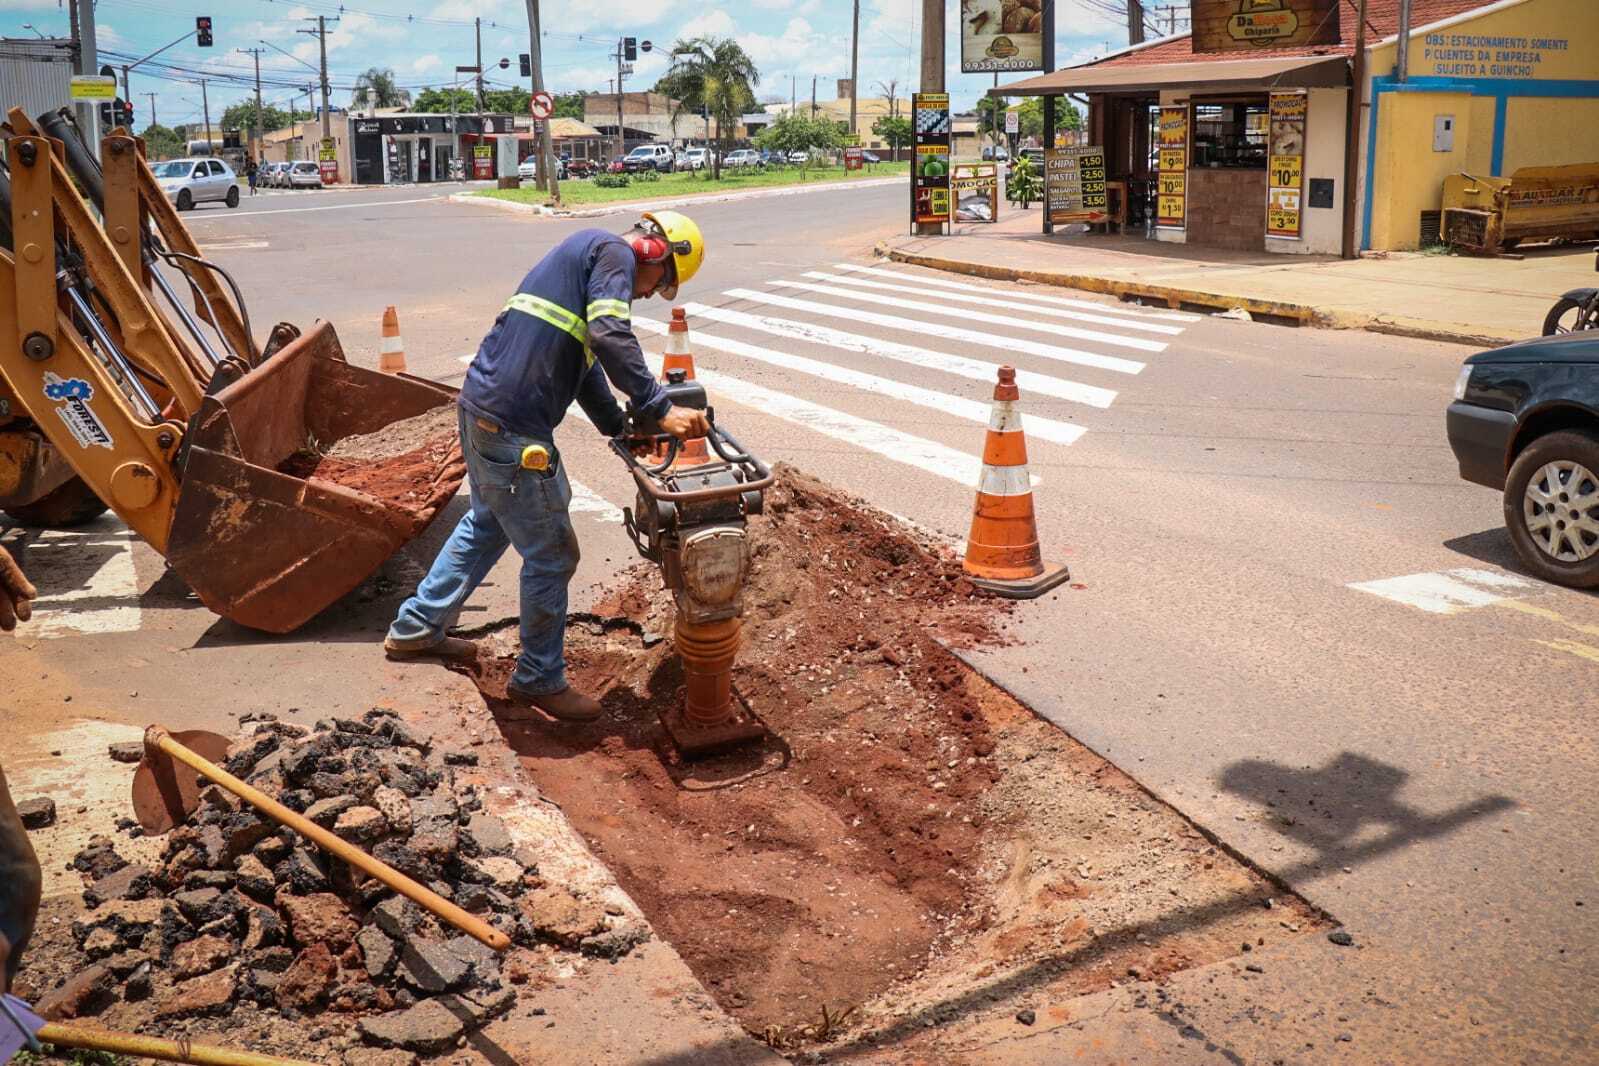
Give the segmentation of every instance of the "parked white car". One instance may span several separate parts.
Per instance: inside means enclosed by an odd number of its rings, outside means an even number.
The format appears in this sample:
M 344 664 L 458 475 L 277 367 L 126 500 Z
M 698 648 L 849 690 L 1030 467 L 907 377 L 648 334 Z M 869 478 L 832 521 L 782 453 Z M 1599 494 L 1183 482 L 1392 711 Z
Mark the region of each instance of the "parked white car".
M 187 210 L 202 202 L 225 202 L 229 208 L 238 206 L 240 196 L 236 176 L 226 163 L 216 159 L 184 158 L 156 164 L 152 171 L 161 189 L 180 211 Z
M 709 165 L 710 159 L 709 150 L 704 147 L 693 147 L 685 151 L 686 166 L 693 170 L 703 170 Z
M 537 172 L 536 157 L 530 156 L 520 162 L 518 166 L 518 176 L 523 181 L 532 181 L 536 180 Z
M 738 149 L 728 154 L 723 163 L 723 167 L 732 168 L 750 167 L 759 165 L 761 161 L 759 152 L 753 149 Z
M 271 163 L 263 184 L 276 188 L 287 187 L 289 170 L 292 166 L 291 162 L 284 161 Z
M 292 164 L 288 173 L 288 183 L 291 188 L 321 188 L 323 184 L 318 163 L 309 161 L 301 161 Z

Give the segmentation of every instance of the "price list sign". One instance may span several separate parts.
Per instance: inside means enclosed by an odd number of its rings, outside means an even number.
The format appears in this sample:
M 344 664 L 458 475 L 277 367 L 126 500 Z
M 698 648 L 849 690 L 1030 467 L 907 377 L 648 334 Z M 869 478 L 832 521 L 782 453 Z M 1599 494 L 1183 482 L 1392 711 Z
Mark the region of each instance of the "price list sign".
M 1270 94 L 1269 109 L 1267 236 L 1286 239 L 1297 239 L 1301 236 L 1307 96 L 1304 92 L 1280 92 Z
M 1102 146 L 1077 146 L 1045 150 L 1046 203 L 1051 223 L 1057 224 L 1105 222 L 1108 217 L 1105 158 Z
M 1189 137 L 1188 106 L 1161 107 L 1159 114 L 1157 136 L 1158 165 L 1157 184 L 1157 225 L 1163 228 L 1184 229 L 1186 225 L 1186 172 L 1188 164 Z
M 948 93 L 913 93 L 914 151 L 912 182 L 912 221 L 916 223 L 947 223 L 951 221 L 951 126 Z

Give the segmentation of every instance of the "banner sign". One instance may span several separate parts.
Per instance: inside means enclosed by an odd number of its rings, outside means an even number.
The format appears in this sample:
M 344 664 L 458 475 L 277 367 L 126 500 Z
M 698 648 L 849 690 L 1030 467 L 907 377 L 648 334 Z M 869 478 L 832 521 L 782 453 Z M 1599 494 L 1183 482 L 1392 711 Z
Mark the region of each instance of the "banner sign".
M 1162 228 L 1185 229 L 1186 172 L 1188 165 L 1189 133 L 1189 108 L 1185 105 L 1160 108 L 1158 123 L 1157 225 Z
M 1011 135 L 1019 134 L 1019 110 L 1012 109 L 1007 111 L 1005 115 L 1005 123 L 1004 127 L 1006 134 Z
M 1268 237 L 1298 239 L 1301 234 L 1307 95 L 1301 92 L 1271 92 L 1269 99 L 1268 196 L 1266 233 Z
M 1049 220 L 1053 224 L 1105 222 L 1108 218 L 1105 161 L 1102 146 L 1077 146 L 1045 150 L 1045 199 Z
M 859 146 L 849 146 L 844 149 L 844 164 L 846 171 L 862 170 L 864 160 L 864 152 Z
M 1340 40 L 1339 0 L 1191 0 L 1192 51 L 1198 53 L 1252 51 L 1338 44 Z
M 998 166 L 992 163 L 955 164 L 953 172 L 952 185 L 955 202 L 955 221 L 991 223 L 997 221 L 999 193 Z
M 961 0 L 961 69 L 963 73 L 1035 71 L 1043 70 L 1042 0 Z
M 75 100 L 96 99 L 113 100 L 117 95 L 117 81 L 114 77 L 95 75 L 75 75 L 70 78 L 69 86 L 70 98 Z
M 951 220 L 950 165 L 952 129 L 948 93 L 913 93 L 914 149 L 912 192 L 912 221 L 918 223 L 946 223 Z
M 478 144 L 473 147 L 473 178 L 480 180 L 494 177 L 493 168 L 494 148 L 489 144 Z
M 332 184 L 338 181 L 338 170 L 336 148 L 336 142 L 332 139 L 326 139 L 320 142 L 318 149 L 318 159 L 320 176 L 323 184 Z

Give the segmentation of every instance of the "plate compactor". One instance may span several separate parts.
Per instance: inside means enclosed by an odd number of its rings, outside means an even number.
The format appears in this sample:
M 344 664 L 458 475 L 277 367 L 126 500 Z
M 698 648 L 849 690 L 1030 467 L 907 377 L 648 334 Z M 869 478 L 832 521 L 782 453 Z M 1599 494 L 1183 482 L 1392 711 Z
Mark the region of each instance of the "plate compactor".
M 458 446 L 438 458 L 413 511 L 399 514 L 369 494 L 321 479 L 295 477 L 279 468 L 304 449 L 321 449 L 452 403 L 455 391 L 421 379 L 350 366 L 329 323 L 320 323 L 305 332 L 282 323 L 258 346 L 243 296 L 227 272 L 205 259 L 145 161 L 143 142 L 119 128 L 102 139 L 97 160 L 66 109 L 31 119 L 12 108 L 3 127 L 4 164 L 0 166 L 0 510 L 25 525 L 56 527 L 79 524 L 110 509 L 157 551 L 211 611 L 250 627 L 280 633 L 292 630 L 356 587 L 430 522 L 466 476 Z
M 715 456 L 687 467 L 679 462 L 679 444 L 629 407 L 627 427 L 610 445 L 627 464 L 637 486 L 635 507 L 624 511 L 625 526 L 641 556 L 660 567 L 664 586 L 672 592 L 676 609 L 674 638 L 685 676 L 684 701 L 661 714 L 662 723 L 679 752 L 688 757 L 713 754 L 765 736 L 765 728 L 733 690 L 730 671 L 742 641 L 742 594 L 751 563 L 746 520 L 762 511 L 763 492 L 776 481 L 770 469 L 717 425 L 703 387 L 679 370 L 669 371 L 665 389 L 674 406 L 703 410 L 711 427 L 706 440 Z

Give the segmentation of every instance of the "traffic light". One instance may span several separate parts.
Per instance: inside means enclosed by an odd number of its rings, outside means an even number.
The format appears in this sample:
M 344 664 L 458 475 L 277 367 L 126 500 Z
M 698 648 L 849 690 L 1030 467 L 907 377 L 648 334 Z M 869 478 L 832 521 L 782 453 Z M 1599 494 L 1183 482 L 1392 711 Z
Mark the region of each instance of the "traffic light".
M 128 101 L 117 100 L 115 110 L 117 111 L 116 124 L 125 128 L 132 132 L 134 127 L 133 105 Z
M 623 44 L 624 60 L 631 63 L 637 59 L 637 39 L 633 37 L 624 37 Z
M 531 77 L 531 56 L 525 53 L 519 55 L 520 69 L 520 73 L 522 77 Z
M 115 124 L 116 113 L 112 101 L 105 101 L 100 103 L 98 109 L 100 125 L 104 131 L 109 131 Z M 115 103 L 120 104 L 120 99 Z
M 196 21 L 197 45 L 201 47 L 213 47 L 212 18 L 208 16 L 197 16 Z

